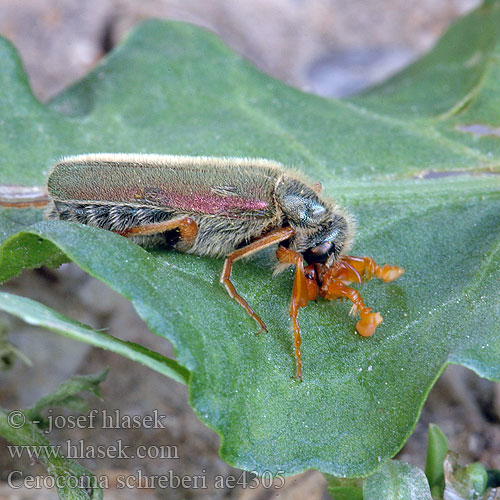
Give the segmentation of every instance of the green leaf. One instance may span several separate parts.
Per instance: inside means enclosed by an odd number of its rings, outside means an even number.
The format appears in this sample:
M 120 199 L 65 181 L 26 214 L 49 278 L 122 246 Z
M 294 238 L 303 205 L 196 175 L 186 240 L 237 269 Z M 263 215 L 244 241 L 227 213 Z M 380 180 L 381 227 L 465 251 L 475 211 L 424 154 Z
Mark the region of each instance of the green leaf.
M 489 2 L 456 24 L 434 52 L 409 71 L 408 76 L 352 101 L 326 100 L 299 92 L 260 73 L 202 29 L 178 23 L 151 21 L 141 27 L 91 73 L 45 108 L 32 97 L 14 51 L 5 41 L 0 47 L 0 59 L 5 62 L 0 75 L 0 168 L 2 182 L 13 184 L 42 184 L 53 161 L 61 155 L 94 152 L 130 152 L 267 157 L 300 169 L 323 183 L 325 193 L 349 208 L 359 221 L 354 254 L 372 256 L 378 262 L 402 265 L 407 273 L 390 285 L 373 281 L 361 287 L 365 302 L 385 317 L 373 338 L 359 338 L 347 304 L 319 301 L 300 311 L 303 340 L 304 382 L 294 381 L 295 363 L 288 314 L 293 274 L 292 270 L 271 280 L 272 250 L 234 266 L 234 285 L 268 325 L 269 332 L 256 336 L 255 324 L 218 283 L 223 261 L 169 252 L 147 252 L 113 233 L 59 221 L 36 222 L 36 212 L 7 210 L 0 212 L 0 268 L 4 280 L 26 268 L 69 259 L 129 299 L 153 332 L 171 339 L 179 363 L 191 371 L 189 386 L 191 405 L 202 420 L 222 435 L 221 455 L 226 461 L 244 469 L 295 472 L 312 467 L 339 476 L 367 476 L 398 451 L 412 431 L 430 388 L 448 363 L 460 363 L 489 378 L 500 381 L 499 289 L 500 285 L 500 139 L 497 135 L 478 136 L 462 128 L 474 124 L 500 128 L 500 43 L 500 2 Z
M 6 445 L 13 453 L 28 454 L 36 460 L 41 462 L 53 478 L 59 498 L 63 500 L 85 500 L 92 499 L 99 500 L 103 498 L 103 493 L 100 487 L 98 478 L 85 468 L 61 455 L 57 446 L 52 445 L 39 428 L 41 416 L 40 411 L 49 406 L 61 406 L 69 401 L 71 409 L 75 400 L 79 398 L 81 409 L 83 400 L 78 394 L 85 391 L 89 391 L 99 396 L 98 384 L 106 378 L 107 370 L 97 375 L 76 376 L 61 384 L 55 392 L 41 398 L 32 408 L 25 410 L 14 410 L 10 411 L 0 408 L 0 435 L 14 445 Z M 10 478 L 14 483 L 18 478 L 15 470 Z
M 492 4 L 478 8 L 469 15 L 458 20 L 455 24 L 441 39 L 430 53 L 380 86 L 371 90 L 364 95 L 353 99 L 354 102 L 399 118 L 404 116 L 405 120 L 434 117 L 440 118 L 459 113 L 476 99 L 479 93 L 483 95 L 495 70 L 490 64 L 497 48 L 498 24 L 497 11 L 499 6 Z M 494 92 L 498 98 L 499 90 L 495 85 Z M 468 39 L 474 43 L 467 43 Z
M 45 328 L 55 333 L 114 352 L 132 360 L 139 362 L 160 373 L 182 383 L 187 384 L 190 372 L 173 360 L 133 342 L 120 340 L 104 332 L 95 331 L 89 327 L 64 316 L 33 300 L 6 293 L 0 291 L 0 309 L 18 317 L 28 323 Z M 71 382 L 77 391 L 79 386 L 78 381 L 86 382 L 86 378 L 81 378 Z M 66 385 L 61 387 L 66 395 Z M 49 403 L 54 405 L 54 400 Z M 56 393 L 50 397 L 56 397 Z
M 57 447 L 51 445 L 49 441 L 38 428 L 36 424 L 32 423 L 27 419 L 25 424 L 19 428 L 14 428 L 9 425 L 9 416 L 13 414 L 0 408 L 0 435 L 17 446 L 22 446 L 24 450 L 31 449 L 37 459 L 43 463 L 49 473 L 54 479 L 59 498 L 63 500 L 85 500 L 91 499 L 99 500 L 103 498 L 103 493 L 99 485 L 98 479 L 89 471 L 75 462 L 64 457 L 58 452 Z M 18 477 L 14 474 L 11 479 L 14 483 Z
M 88 405 L 86 400 L 79 394 L 83 392 L 88 391 L 100 398 L 99 384 L 106 378 L 108 370 L 102 372 L 94 375 L 77 375 L 64 382 L 53 392 L 39 399 L 33 407 L 25 410 L 25 414 L 29 420 L 33 421 L 39 419 L 43 419 L 41 412 L 46 408 L 51 407 L 64 407 L 82 412 L 88 412 Z
M 475 495 L 480 495 L 485 492 L 488 480 L 488 475 L 483 465 L 479 462 L 475 462 L 468 465 L 455 472 L 455 479 L 472 490 L 473 490 Z
M 458 454 L 449 451 L 444 462 L 444 471 L 445 485 L 444 498 L 467 500 L 490 500 L 496 498 L 495 491 L 490 490 L 486 491 L 488 480 L 488 474 L 484 467 L 481 463 L 477 462 L 464 466 L 458 465 Z
M 444 471 L 443 466 L 444 460 L 448 451 L 448 440 L 444 434 L 436 424 L 429 424 L 428 433 L 428 444 L 426 457 L 425 472 L 427 478 L 431 489 L 438 488 L 441 493 L 444 489 Z
M 366 479 L 364 484 L 363 493 L 364 500 L 382 500 L 432 500 L 428 483 L 423 471 L 412 465 L 397 461 L 389 460 L 383 466 L 380 470 Z

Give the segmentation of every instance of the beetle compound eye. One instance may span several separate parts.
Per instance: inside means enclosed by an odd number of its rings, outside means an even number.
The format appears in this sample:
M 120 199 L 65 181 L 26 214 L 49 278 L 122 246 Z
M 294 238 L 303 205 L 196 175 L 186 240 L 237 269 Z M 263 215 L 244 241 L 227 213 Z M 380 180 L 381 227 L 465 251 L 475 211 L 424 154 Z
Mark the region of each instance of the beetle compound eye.
M 282 204 L 284 211 L 290 220 L 294 221 L 299 224 L 310 226 L 318 223 L 318 221 L 324 217 L 327 210 L 325 206 L 310 196 L 292 194 L 288 194 L 282 198 Z
M 321 204 L 317 202 L 311 200 L 305 202 L 302 211 L 302 218 L 306 221 L 312 222 L 317 220 L 321 218 L 324 214 L 326 212 L 326 208 Z
M 325 241 L 318 246 L 308 249 L 305 253 L 304 251 L 304 256 L 307 262 L 311 263 L 316 262 L 321 263 L 325 263 L 330 255 L 335 252 L 336 248 L 333 241 Z
M 322 205 L 317 203 L 312 203 L 310 207 L 309 208 L 311 217 L 316 218 L 320 216 L 326 212 L 326 208 Z

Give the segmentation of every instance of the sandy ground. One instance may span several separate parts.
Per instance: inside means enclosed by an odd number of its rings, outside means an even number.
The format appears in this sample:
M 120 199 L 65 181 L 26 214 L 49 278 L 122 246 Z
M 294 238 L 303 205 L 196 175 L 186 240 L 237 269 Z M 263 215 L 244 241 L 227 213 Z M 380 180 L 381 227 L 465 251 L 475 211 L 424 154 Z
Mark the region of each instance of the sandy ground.
M 186 20 L 212 29 L 230 46 L 242 54 L 264 71 L 297 87 L 326 96 L 345 96 L 383 79 L 411 61 L 430 47 L 452 20 L 477 4 L 472 0 L 424 0 L 418 3 L 371 0 L 342 1 L 262 0 L 201 2 L 194 0 L 145 0 L 141 2 L 130 0 L 23 0 L 0 0 L 0 33 L 10 39 L 19 50 L 35 93 L 42 101 L 48 99 L 85 74 L 141 19 L 152 16 Z M 104 402 L 92 401 L 94 407 L 112 412 L 119 408 L 123 413 L 146 415 L 154 409 L 167 416 L 167 425 L 160 431 L 111 429 L 99 431 L 62 429 L 50 435 L 52 442 L 83 439 L 93 444 L 107 445 L 120 438 L 125 442 L 153 445 L 161 441 L 177 449 L 177 455 L 167 460 L 88 460 L 81 462 L 97 473 L 110 476 L 110 487 L 105 498 L 137 498 L 135 489 L 112 489 L 122 475 L 130 475 L 140 468 L 146 475 L 163 474 L 166 468 L 181 476 L 205 475 L 211 485 L 216 476 L 240 478 L 241 472 L 222 462 L 218 456 L 219 437 L 199 422 L 188 404 L 185 387 L 120 357 L 42 332 L 10 318 L 1 317 L 0 321 L 9 323 L 9 339 L 34 363 L 31 367 L 18 360 L 11 369 L 0 374 L 0 400 L 3 407 L 25 407 L 75 373 L 96 373 L 109 365 L 111 382 L 103 385 Z M 422 468 L 424 461 L 427 423 L 438 423 L 448 436 L 453 448 L 461 453 L 465 461 L 482 460 L 487 467 L 498 467 L 500 398 L 497 385 L 480 379 L 465 369 L 450 367 L 431 392 L 416 430 L 398 457 Z M 8 284 L 4 289 L 40 300 L 50 306 L 96 328 L 109 328 L 110 333 L 124 339 L 138 342 L 167 355 L 173 355 L 166 342 L 150 333 L 127 301 L 70 264 L 56 271 L 43 270 L 28 272 Z M 311 471 L 287 480 L 283 489 L 229 487 L 200 489 L 140 490 L 142 498 L 268 499 L 328 498 L 324 477 L 317 472 Z M 42 473 L 41 467 L 26 460 L 11 460 L 3 451 L 0 455 L 0 480 L 6 480 L 9 471 L 19 469 L 33 475 Z M 58 498 L 54 491 L 27 489 L 14 490 L 0 481 L 0 499 Z

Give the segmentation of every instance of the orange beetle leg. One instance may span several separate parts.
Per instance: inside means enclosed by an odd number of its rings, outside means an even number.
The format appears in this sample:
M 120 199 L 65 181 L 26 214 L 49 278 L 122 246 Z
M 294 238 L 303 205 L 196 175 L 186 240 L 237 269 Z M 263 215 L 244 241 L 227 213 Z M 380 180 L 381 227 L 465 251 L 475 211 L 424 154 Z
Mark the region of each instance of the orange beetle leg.
M 188 248 L 193 244 L 198 232 L 198 228 L 196 222 L 192 219 L 188 217 L 177 219 L 131 227 L 125 229 L 121 231 L 115 231 L 119 234 L 126 237 L 151 235 L 174 230 L 178 230 L 181 240 L 184 241 Z
M 300 326 L 298 322 L 298 311 L 300 307 L 305 307 L 309 300 L 314 300 L 317 296 L 319 290 L 316 281 L 315 271 L 313 266 L 307 266 L 307 275 L 304 269 L 303 260 L 302 256 L 298 253 L 285 247 L 279 247 L 276 253 L 279 261 L 286 264 L 295 264 L 296 268 L 290 307 L 290 316 L 292 319 L 292 323 L 294 335 L 294 343 L 297 366 L 297 378 L 302 381 L 302 374 L 301 343 Z
M 362 297 L 358 291 L 349 287 L 342 281 L 336 278 L 333 272 L 333 276 L 327 272 L 324 277 L 324 281 L 320 291 L 321 296 L 327 300 L 341 299 L 346 298 L 354 304 L 350 312 L 355 313 L 359 312 L 360 316 L 360 320 L 356 323 L 356 328 L 359 334 L 365 337 L 372 336 L 378 326 L 382 323 L 383 319 L 380 313 L 373 313 L 371 308 L 365 305 Z
M 232 267 L 233 263 L 242 258 L 247 257 L 265 248 L 290 238 L 294 233 L 293 229 L 289 227 L 285 227 L 274 230 L 268 233 L 244 247 L 237 249 L 226 257 L 222 274 L 220 280 L 225 286 L 230 296 L 247 311 L 247 313 L 260 325 L 260 333 L 267 330 L 265 323 L 262 320 L 253 310 L 249 305 L 237 292 L 231 280 Z
M 319 288 L 317 280 L 317 275 L 316 270 L 314 264 L 307 266 L 304 270 L 306 281 L 307 295 L 308 301 L 316 300 L 319 294 Z
M 391 282 L 398 278 L 404 273 L 404 269 L 398 266 L 385 265 L 381 267 L 370 257 L 366 257 L 344 256 L 339 262 L 339 275 L 335 276 L 346 281 L 359 281 L 358 277 L 361 276 L 366 282 L 374 276 L 386 282 Z M 347 279 L 344 278 L 345 275 Z

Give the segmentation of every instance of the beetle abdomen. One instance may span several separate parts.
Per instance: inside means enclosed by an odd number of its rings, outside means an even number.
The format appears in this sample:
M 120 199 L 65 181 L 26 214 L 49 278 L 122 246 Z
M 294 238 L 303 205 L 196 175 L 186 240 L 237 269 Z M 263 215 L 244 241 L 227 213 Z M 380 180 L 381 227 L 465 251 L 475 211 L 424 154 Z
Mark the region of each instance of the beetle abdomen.
M 76 222 L 116 232 L 121 232 L 132 227 L 163 222 L 171 219 L 176 215 L 171 211 L 124 205 L 98 204 L 86 204 L 75 202 L 69 202 L 51 201 L 46 210 L 44 218 L 66 220 Z M 173 245 L 178 239 L 174 230 L 168 234 L 164 233 L 152 235 L 134 237 L 133 241 L 144 246 L 154 246 Z
M 120 232 L 128 228 L 140 225 L 151 224 L 165 221 L 171 219 L 173 215 L 172 211 L 122 205 L 100 204 L 84 204 L 76 202 L 65 202 L 55 201 L 49 205 L 46 214 L 46 218 L 55 219 L 68 220 L 117 232 Z
M 145 247 L 173 246 L 179 250 L 199 255 L 204 255 L 217 257 L 226 255 L 241 245 L 247 243 L 253 238 L 259 236 L 267 230 L 269 223 L 258 219 L 251 221 L 238 219 L 226 220 L 207 216 L 191 215 L 198 228 L 198 233 L 192 247 L 186 248 L 182 245 L 177 246 L 179 240 L 179 236 L 176 230 L 151 235 L 129 237 L 132 241 Z M 121 232 L 129 228 L 164 222 L 187 215 L 172 211 L 133 206 L 104 204 L 87 204 L 71 202 L 50 201 L 44 216 L 48 219 L 56 219 L 72 221 L 116 232 Z

